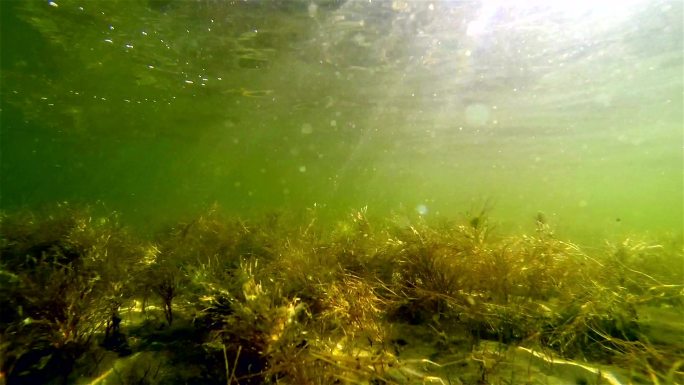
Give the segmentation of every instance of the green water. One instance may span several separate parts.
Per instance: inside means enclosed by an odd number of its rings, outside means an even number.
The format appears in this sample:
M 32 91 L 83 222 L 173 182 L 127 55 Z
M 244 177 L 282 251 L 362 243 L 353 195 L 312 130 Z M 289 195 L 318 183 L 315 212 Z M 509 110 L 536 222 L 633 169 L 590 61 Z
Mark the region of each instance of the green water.
M 200 212 L 215 203 L 230 212 L 246 217 L 276 209 L 294 213 L 316 206 L 324 217 L 335 218 L 366 205 L 372 216 L 449 218 L 487 203 L 502 230 L 532 230 L 536 212 L 543 212 L 563 236 L 582 242 L 633 234 L 681 237 L 683 230 L 683 88 L 682 3 L 678 1 L 576 2 L 575 6 L 541 2 L 279 0 L 275 1 L 1 1 L 1 46 L 0 207 L 4 210 L 39 207 L 61 201 L 97 204 L 122 213 L 122 221 L 142 230 Z

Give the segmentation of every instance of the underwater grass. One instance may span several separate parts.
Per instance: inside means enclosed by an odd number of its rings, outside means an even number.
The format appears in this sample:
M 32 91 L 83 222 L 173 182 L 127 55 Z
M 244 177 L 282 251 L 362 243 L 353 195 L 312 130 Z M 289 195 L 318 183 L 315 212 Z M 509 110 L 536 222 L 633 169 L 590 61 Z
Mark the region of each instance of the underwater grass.
M 559 367 L 581 361 L 607 368 L 625 383 L 684 383 L 684 325 L 679 320 L 684 312 L 684 281 L 682 245 L 665 246 L 631 239 L 590 251 L 557 238 L 542 216 L 537 216 L 534 234 L 502 235 L 494 232 L 486 209 L 455 222 L 432 226 L 419 219 L 409 224 L 371 222 L 362 209 L 326 228 L 312 216 L 301 225 L 274 214 L 250 221 L 229 217 L 214 208 L 195 218 L 169 227 L 150 240 L 134 237 L 114 216 L 94 217 L 89 209 L 63 204 L 43 212 L 3 213 L 0 231 L 1 272 L 0 319 L 2 374 L 6 384 L 36 383 L 147 384 L 167 383 L 238 384 L 276 383 L 281 384 L 543 383 L 549 374 L 531 369 L 533 360 Z M 515 347 L 531 352 L 527 364 L 516 362 Z

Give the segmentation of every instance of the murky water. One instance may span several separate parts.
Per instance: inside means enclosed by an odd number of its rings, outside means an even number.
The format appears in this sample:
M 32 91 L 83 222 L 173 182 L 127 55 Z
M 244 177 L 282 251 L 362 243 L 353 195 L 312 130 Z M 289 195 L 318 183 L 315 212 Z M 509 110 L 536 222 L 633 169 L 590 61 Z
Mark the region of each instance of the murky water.
M 678 1 L 577 2 L 284 0 L 274 1 L 54 1 L 1 1 L 1 205 L 4 211 L 62 201 L 97 203 L 122 213 L 124 222 L 144 228 L 202 210 L 215 202 L 229 211 L 246 216 L 274 209 L 300 211 L 317 205 L 324 216 L 335 217 L 366 205 L 370 215 L 449 217 L 487 203 L 493 206 L 493 216 L 504 230 L 532 229 L 536 212 L 543 212 L 562 234 L 581 242 L 634 233 L 654 236 L 683 234 L 682 3 Z

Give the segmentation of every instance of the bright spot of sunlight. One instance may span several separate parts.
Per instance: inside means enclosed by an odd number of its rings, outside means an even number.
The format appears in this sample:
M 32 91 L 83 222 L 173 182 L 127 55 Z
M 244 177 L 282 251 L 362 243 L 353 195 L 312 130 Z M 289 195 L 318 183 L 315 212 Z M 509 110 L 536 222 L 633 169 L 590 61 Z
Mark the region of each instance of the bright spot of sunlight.
M 570 1 L 564 0 L 482 0 L 480 9 L 475 18 L 468 23 L 466 32 L 467 36 L 475 37 L 488 32 L 496 21 L 497 15 L 501 10 L 516 10 L 523 14 L 539 13 L 540 11 L 562 16 L 566 20 L 596 19 L 606 24 L 622 21 L 627 16 L 636 9 L 636 5 L 646 0 L 576 0 Z

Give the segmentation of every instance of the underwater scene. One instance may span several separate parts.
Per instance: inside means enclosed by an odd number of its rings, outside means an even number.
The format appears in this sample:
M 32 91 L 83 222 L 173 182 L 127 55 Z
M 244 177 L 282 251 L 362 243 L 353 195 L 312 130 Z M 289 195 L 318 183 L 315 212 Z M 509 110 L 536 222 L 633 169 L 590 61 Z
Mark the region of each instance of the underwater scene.
M 676 0 L 107 0 L 1 0 L 0 5 L 0 384 L 88 385 L 413 384 L 485 385 L 684 384 L 684 2 Z

